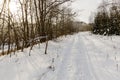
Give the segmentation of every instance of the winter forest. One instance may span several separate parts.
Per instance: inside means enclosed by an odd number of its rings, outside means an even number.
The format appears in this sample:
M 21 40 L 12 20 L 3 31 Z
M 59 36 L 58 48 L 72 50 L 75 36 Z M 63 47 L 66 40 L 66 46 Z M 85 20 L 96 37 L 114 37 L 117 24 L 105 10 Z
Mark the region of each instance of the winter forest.
M 0 47 L 2 50 L 2 51 L 1 55 L 8 54 L 12 51 L 20 50 L 23 51 L 23 49 L 31 46 L 31 50 L 33 46 L 33 45 L 38 43 L 47 41 L 47 39 L 50 40 L 54 38 L 56 38 L 62 35 L 72 34 L 73 32 L 77 32 L 77 29 L 73 27 L 73 18 L 75 13 L 72 12 L 71 9 L 63 6 L 60 5 L 62 5 L 69 2 L 70 4 L 70 0 L 3 0 L 1 5 L 0 16 Z M 11 5 L 17 5 L 12 7 L 18 7 L 16 8 L 15 8 L 17 12 L 16 13 L 13 9 L 13 13 L 12 10 Z M 7 47 L 7 50 L 4 48 Z M 14 1 L 14 4 L 10 4 L 13 3 Z
M 120 78 L 120 20 L 120 0 L 0 0 L 0 80 L 119 80 Z
M 93 33 L 97 34 L 106 35 L 115 35 L 113 34 L 118 35 L 120 35 L 120 1 L 118 0 L 114 0 L 111 2 L 107 1 L 103 1 L 99 7 L 98 8 L 98 12 L 96 14 L 94 22 Z

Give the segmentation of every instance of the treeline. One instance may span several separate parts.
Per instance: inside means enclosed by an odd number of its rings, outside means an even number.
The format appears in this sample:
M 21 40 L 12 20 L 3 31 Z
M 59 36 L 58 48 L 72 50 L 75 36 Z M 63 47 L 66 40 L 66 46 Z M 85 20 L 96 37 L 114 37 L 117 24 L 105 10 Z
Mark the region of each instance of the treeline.
M 12 13 L 9 6 L 11 2 L 11 0 L 3 0 L 3 4 L 1 5 L 0 16 L 0 49 L 2 50 L 2 54 L 8 54 L 12 51 L 20 50 L 22 51 L 27 47 L 32 46 L 31 48 L 34 46 L 32 45 L 48 40 L 59 37 L 59 36 L 64 35 L 70 34 L 76 31 L 77 30 L 73 25 L 73 21 L 74 13 L 69 8 L 65 7 L 63 7 L 63 4 L 72 1 L 70 0 L 12 0 L 16 2 L 16 5 L 19 5 L 18 9 L 16 13 Z M 46 43 L 46 47 L 47 45 L 49 43 Z M 47 50 L 47 47 L 46 48 Z
M 102 4 L 98 7 L 98 11 L 96 15 L 95 16 L 93 29 L 93 33 L 103 35 L 120 35 L 120 7 L 119 0 L 117 0 L 119 1 L 115 0 L 111 2 L 103 1 Z

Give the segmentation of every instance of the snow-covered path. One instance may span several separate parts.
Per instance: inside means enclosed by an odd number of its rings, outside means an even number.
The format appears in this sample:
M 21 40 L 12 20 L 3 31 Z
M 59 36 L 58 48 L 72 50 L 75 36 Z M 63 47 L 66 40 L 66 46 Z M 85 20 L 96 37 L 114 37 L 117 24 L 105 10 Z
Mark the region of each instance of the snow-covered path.
M 110 37 L 106 37 L 94 35 L 86 33 L 80 33 L 73 36 L 65 41 L 64 46 L 62 49 L 61 56 L 59 60 L 57 61 L 57 65 L 55 65 L 55 71 L 50 75 L 48 74 L 46 78 L 42 79 L 45 80 L 47 79 L 52 80 L 118 80 L 120 79 L 119 64 L 120 60 L 120 56 L 119 52 L 120 47 L 117 42 L 120 38 L 114 36 Z
M 61 58 L 62 58 L 59 63 L 57 63 L 58 65 L 56 66 L 55 75 L 53 73 L 53 77 L 50 78 L 53 78 L 48 80 L 87 80 L 91 79 L 92 80 L 96 80 L 93 74 L 93 71 L 91 71 L 92 67 L 88 62 L 89 62 L 89 57 L 88 59 L 86 48 L 84 44 L 81 36 L 76 35 L 76 36 L 71 37 L 71 41 L 70 39 L 66 44 L 67 46 L 64 47 L 62 53 L 63 54 Z
M 29 50 L 29 48 L 27 49 L 23 52 L 18 52 L 18 54 L 12 56 L 12 58 L 9 58 L 9 56 L 4 56 L 0 58 L 0 80 L 120 80 L 120 48 L 119 43 L 120 45 L 120 40 L 119 36 L 117 36 L 107 37 L 98 35 L 94 35 L 88 32 L 82 32 L 84 33 L 79 33 L 74 35 L 70 35 L 65 38 L 66 37 L 59 38 L 57 42 L 51 41 L 49 42 L 48 53 L 47 55 L 43 55 L 44 51 L 45 44 L 40 44 L 40 50 L 38 45 L 35 46 L 31 52 L 31 56 L 28 56 Z

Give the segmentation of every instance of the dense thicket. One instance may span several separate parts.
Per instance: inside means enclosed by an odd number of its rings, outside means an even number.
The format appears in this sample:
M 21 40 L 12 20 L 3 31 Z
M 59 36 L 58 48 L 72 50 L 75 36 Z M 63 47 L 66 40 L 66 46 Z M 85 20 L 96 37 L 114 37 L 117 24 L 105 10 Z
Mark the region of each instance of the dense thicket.
M 65 7 L 60 6 L 66 2 L 70 2 L 72 0 L 3 0 L 3 4 L 0 6 L 2 7 L 0 10 L 0 49 L 2 50 L 2 54 L 7 54 L 12 51 L 20 50 L 21 48 L 22 52 L 25 47 L 33 46 L 33 45 L 47 40 L 50 39 L 56 38 L 62 35 L 70 34 L 76 31 L 76 30 L 73 26 L 73 19 L 74 13 L 69 9 Z M 17 12 L 15 14 L 10 11 L 10 7 L 9 6 L 11 2 L 11 1 L 15 1 L 17 5 L 19 5 Z M 46 43 L 46 47 L 47 45 L 49 43 Z
M 94 22 L 93 33 L 103 35 L 120 35 L 120 6 L 118 2 L 116 2 L 116 1 L 111 3 L 103 1 L 103 3 L 99 6 L 98 11 L 95 17 Z

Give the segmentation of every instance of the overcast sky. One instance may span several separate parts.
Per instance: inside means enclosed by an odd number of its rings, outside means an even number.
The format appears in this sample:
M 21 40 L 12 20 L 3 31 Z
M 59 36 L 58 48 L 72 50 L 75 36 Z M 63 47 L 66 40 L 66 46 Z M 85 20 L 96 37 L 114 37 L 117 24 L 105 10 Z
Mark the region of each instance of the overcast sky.
M 93 11 L 94 12 L 95 12 L 98 6 L 101 2 L 103 0 L 75 0 L 72 4 L 71 6 L 73 10 L 77 12 L 76 20 L 77 18 L 78 22 L 80 20 L 88 23 L 89 21 L 89 17 Z

